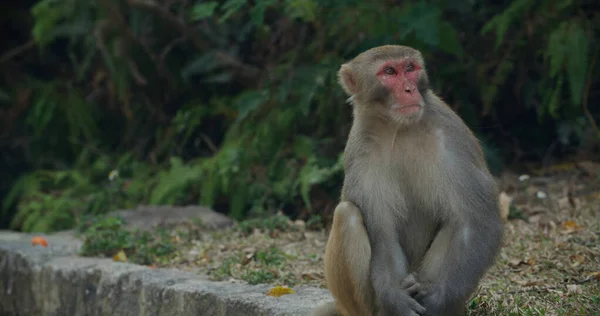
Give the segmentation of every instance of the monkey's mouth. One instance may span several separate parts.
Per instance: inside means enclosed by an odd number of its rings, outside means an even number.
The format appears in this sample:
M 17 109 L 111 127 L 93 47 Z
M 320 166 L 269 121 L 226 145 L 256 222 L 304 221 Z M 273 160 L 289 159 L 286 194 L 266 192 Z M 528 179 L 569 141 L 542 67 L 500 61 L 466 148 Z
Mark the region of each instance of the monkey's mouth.
M 395 104 L 392 107 L 392 111 L 399 113 L 403 115 L 407 115 L 412 114 L 417 112 L 421 110 L 421 106 L 420 104 L 416 104 L 399 106 Z

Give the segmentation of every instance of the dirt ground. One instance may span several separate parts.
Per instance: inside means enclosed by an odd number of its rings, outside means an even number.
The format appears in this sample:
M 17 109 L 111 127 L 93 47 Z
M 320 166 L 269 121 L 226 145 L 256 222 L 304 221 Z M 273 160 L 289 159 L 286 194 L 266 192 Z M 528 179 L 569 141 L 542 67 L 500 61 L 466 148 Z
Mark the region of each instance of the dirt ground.
M 499 179 L 505 201 L 509 201 L 502 210 L 510 212 L 506 225 L 503 246 L 495 264 L 481 282 L 479 288 L 468 303 L 466 315 L 600 315 L 600 164 L 584 163 L 558 165 L 542 170 L 532 170 L 528 174 L 506 173 Z M 235 227 L 221 231 L 188 235 L 177 243 L 180 247 L 177 257 L 163 264 L 167 266 L 209 275 L 212 279 L 236 282 L 243 280 L 252 283 L 267 283 L 292 287 L 303 284 L 325 287 L 323 269 L 323 257 L 327 236 L 324 230 L 309 230 L 303 222 L 283 222 L 271 219 L 264 222 Z

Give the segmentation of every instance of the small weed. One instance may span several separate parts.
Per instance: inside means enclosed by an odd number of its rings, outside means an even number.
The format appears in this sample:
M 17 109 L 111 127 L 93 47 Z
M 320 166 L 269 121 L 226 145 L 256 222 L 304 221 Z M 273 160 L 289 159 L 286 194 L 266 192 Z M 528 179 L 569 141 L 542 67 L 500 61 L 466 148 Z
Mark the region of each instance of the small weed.
M 267 266 L 278 266 L 282 264 L 286 258 L 286 255 L 279 249 L 275 247 L 271 247 L 265 250 L 260 250 L 256 252 L 255 257 L 257 261 Z
M 98 217 L 85 222 L 86 227 L 80 226 L 81 233 L 84 238 L 84 242 L 81 250 L 81 255 L 86 256 L 112 256 L 120 250 L 124 250 L 130 262 L 145 265 L 166 261 L 176 252 L 176 248 L 170 238 L 168 231 L 159 229 L 154 232 L 142 231 L 129 231 L 124 228 L 124 223 L 120 218 L 114 217 Z
M 86 256 L 111 256 L 119 250 L 132 248 L 133 244 L 133 237 L 132 233 L 121 228 L 124 224 L 120 218 L 114 217 L 100 217 L 98 218 L 92 219 L 87 223 L 88 227 L 86 228 L 82 228 L 81 231 L 84 237 L 84 242 L 81 249 L 81 255 Z
M 260 270 L 246 270 L 246 272 L 242 275 L 242 279 L 246 281 L 250 284 L 254 284 L 269 283 L 275 279 L 276 278 L 275 274 L 269 271 L 258 269 Z
M 306 228 L 309 230 L 318 231 L 323 229 L 324 227 L 323 222 L 323 218 L 319 215 L 313 215 L 307 220 L 306 224 Z
M 175 253 L 176 249 L 175 245 L 171 242 L 169 232 L 165 229 L 159 229 L 152 233 L 148 232 L 143 232 L 136 235 L 137 239 L 135 241 L 136 248 L 131 258 L 133 262 L 144 264 L 159 263 L 166 262 Z
M 243 255 L 242 253 L 236 252 L 228 257 L 223 261 L 219 267 L 210 272 L 210 275 L 216 280 L 223 280 L 231 276 L 232 276 L 232 269 L 234 265 L 239 264 Z
M 513 205 L 511 205 L 509 209 L 509 212 L 508 219 L 526 219 L 526 218 L 521 209 Z

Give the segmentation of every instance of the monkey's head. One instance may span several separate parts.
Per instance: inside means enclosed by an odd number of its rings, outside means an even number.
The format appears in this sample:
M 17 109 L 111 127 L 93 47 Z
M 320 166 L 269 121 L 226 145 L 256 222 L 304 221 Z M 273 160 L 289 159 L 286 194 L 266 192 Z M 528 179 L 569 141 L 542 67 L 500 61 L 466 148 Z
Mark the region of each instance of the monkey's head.
M 417 50 L 407 46 L 387 45 L 370 49 L 360 54 L 352 60 L 342 65 L 338 72 L 338 76 L 340 84 L 349 96 L 354 106 L 359 110 L 365 110 L 371 114 L 388 118 L 402 125 L 407 125 L 419 121 L 426 105 L 424 98 L 425 92 L 430 88 L 422 54 Z

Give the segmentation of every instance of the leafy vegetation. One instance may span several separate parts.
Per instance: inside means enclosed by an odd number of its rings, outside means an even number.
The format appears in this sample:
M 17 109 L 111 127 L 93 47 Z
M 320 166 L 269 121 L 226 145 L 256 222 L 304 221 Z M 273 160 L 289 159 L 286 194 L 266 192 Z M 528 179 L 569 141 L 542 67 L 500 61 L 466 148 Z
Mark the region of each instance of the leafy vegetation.
M 370 46 L 399 42 L 423 50 L 436 90 L 451 104 L 482 139 L 492 170 L 499 171 L 505 163 L 597 154 L 600 132 L 596 123 L 600 109 L 591 105 L 598 103 L 600 6 L 592 0 L 471 2 L 451 3 L 442 0 L 378 1 L 285 0 L 153 1 L 128 0 L 69 1 L 38 0 L 21 2 L 9 1 L 2 19 L 6 40 L 0 56 L 0 197 L 2 201 L 2 218 L 11 228 L 27 231 L 48 231 L 72 228 L 85 217 L 139 204 L 181 204 L 198 203 L 211 206 L 237 219 L 273 214 L 279 210 L 297 219 L 326 219 L 338 197 L 342 176 L 341 155 L 352 117 L 335 75 L 340 64 Z
M 148 231 L 132 231 L 125 229 L 123 221 L 118 218 L 112 217 L 100 217 L 89 221 L 86 225 L 79 227 L 84 238 L 84 242 L 81 249 L 81 255 L 88 256 L 114 256 L 123 250 L 129 261 L 137 264 L 148 265 L 156 263 L 165 262 L 175 254 L 176 249 L 167 230 L 161 229 L 152 232 Z

